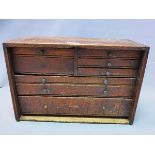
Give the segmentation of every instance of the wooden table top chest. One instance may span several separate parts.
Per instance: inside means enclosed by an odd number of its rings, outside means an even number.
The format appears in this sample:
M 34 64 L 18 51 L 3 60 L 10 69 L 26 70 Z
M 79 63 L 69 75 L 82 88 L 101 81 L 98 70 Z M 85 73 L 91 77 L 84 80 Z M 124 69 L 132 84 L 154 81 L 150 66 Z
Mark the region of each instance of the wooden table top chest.
M 107 123 L 132 124 L 133 122 L 142 83 L 149 50 L 149 47 L 129 40 L 92 39 L 80 38 L 57 38 L 43 37 L 41 38 L 28 38 L 16 40 L 13 40 L 3 43 L 4 50 L 8 74 L 16 120 L 50 121 L 67 122 L 101 123 Z

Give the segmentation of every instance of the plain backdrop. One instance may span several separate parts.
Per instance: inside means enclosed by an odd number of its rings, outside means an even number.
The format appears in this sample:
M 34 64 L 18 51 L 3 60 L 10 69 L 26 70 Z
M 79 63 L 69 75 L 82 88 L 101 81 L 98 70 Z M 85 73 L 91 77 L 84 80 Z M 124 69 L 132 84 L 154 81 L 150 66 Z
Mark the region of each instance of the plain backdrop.
M 155 87 L 155 75 L 154 71 L 155 65 L 155 53 L 153 52 L 155 49 L 155 20 L 0 20 L 0 86 L 3 88 L 0 88 L 0 134 L 155 134 L 155 99 L 154 95 Z M 129 39 L 143 43 L 150 46 L 150 51 L 147 65 L 144 79 L 141 91 L 134 123 L 132 126 L 126 125 L 92 124 L 68 123 L 37 122 L 16 122 L 14 116 L 11 97 L 8 82 L 5 64 L 3 51 L 2 47 L 2 43 L 7 40 L 22 37 L 26 37 L 29 36 L 55 36 L 78 37 L 89 37 L 100 38 Z

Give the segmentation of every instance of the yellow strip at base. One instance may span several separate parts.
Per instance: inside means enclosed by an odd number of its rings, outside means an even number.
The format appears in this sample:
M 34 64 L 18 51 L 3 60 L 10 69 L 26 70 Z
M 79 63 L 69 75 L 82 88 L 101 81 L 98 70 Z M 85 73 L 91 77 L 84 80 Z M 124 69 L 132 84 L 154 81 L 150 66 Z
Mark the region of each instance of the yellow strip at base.
M 51 122 L 49 121 L 58 122 L 65 122 L 80 123 L 100 123 L 115 124 L 129 124 L 129 120 L 128 119 L 114 118 L 92 118 L 88 117 L 90 118 L 86 117 L 65 117 L 49 116 L 27 116 L 23 115 L 25 116 L 22 115 L 20 118 L 21 121 L 40 121 Z

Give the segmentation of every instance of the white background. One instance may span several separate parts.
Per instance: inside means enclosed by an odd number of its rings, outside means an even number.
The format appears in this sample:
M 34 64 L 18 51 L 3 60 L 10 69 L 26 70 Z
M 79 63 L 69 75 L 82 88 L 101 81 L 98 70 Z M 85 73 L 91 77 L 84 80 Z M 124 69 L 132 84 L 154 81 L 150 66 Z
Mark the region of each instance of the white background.
M 100 136 L 19 136 L 0 136 L 0 153 L 3 154 L 30 154 L 39 154 L 37 155 L 46 154 L 68 154 L 66 155 L 75 154 L 120 154 L 155 154 L 154 145 L 155 141 L 155 137 L 153 135 L 149 136 L 104 136 L 98 135 Z M 129 1 L 119 0 L 115 1 L 111 0 L 105 1 L 106 0 L 84 1 L 80 0 L 76 1 L 68 1 L 70 0 L 62 1 L 58 0 L 56 1 L 48 0 L 44 1 L 38 0 L 37 2 L 32 0 L 22 1 L 16 0 L 12 1 L 6 0 L 4 2 L 0 1 L 0 12 L 1 18 L 74 18 L 129 18 L 142 18 L 154 18 L 155 14 L 154 9 L 154 0 L 148 0 L 147 1 L 141 0 L 127 0 Z M 148 101 L 145 104 L 145 108 L 150 109 L 154 112 L 154 108 L 147 103 L 152 102 L 150 103 L 154 104 L 154 97 L 153 99 L 154 91 L 154 83 L 153 76 L 149 76 L 150 74 L 147 75 L 151 78 L 150 82 L 153 86 L 149 85 L 148 87 L 151 87 L 150 92 L 145 93 L 147 96 Z M 0 104 L 4 104 L 11 101 L 10 97 L 6 98 L 4 93 L 9 91 L 6 85 L 5 90 L 0 92 L 1 97 L 5 97 L 0 99 Z M 14 122 L 12 119 L 13 124 L 4 121 L 0 122 L 0 127 L 4 127 L 8 123 L 8 128 L 13 126 Z M 148 121 L 146 123 L 139 127 L 140 130 L 148 126 Z M 10 105 L 8 105 L 7 114 L 11 113 L 13 118 L 13 113 L 10 111 L 11 109 Z M 154 117 L 149 116 L 152 125 L 154 121 Z M 0 120 L 5 119 L 0 112 Z M 111 126 L 109 130 L 115 130 L 115 126 Z M 21 130 L 25 127 L 22 126 L 18 126 Z M 154 63 L 153 56 L 151 63 Z M 150 127 L 152 130 L 154 133 L 154 128 Z M 122 135 L 122 130 L 118 129 Z M 148 116 L 145 115 L 146 121 Z M 6 110 L 4 106 L 2 110 Z M 145 43 L 149 44 L 145 40 L 144 44 Z M 152 75 L 154 73 L 152 68 Z M 144 84 L 146 87 L 148 85 Z M 9 119 L 10 117 L 6 115 Z M 27 129 L 28 133 L 30 131 Z M 6 99 L 7 101 L 3 101 Z M 150 132 L 146 132 L 149 134 Z
M 0 39 L 1 43 L 6 40 L 20 37 L 31 36 L 52 36 L 85 37 L 108 38 L 125 38 L 134 40 L 145 44 L 151 47 L 143 83 L 137 109 L 135 120 L 133 126 L 125 125 L 118 125 L 110 124 L 112 125 L 104 124 L 82 124 L 64 123 L 30 122 L 16 122 L 14 116 L 11 98 L 9 88 L 5 66 L 5 62 L 1 61 L 1 72 L 2 84 L 3 88 L 0 89 L 0 97 L 2 98 L 3 102 L 0 103 L 0 113 L 2 117 L 0 120 L 3 124 L 3 126 L 0 130 L 0 134 L 155 134 L 155 123 L 153 118 L 155 118 L 155 111 L 154 113 L 155 105 L 154 91 L 155 85 L 155 78 L 153 70 L 155 67 L 155 55 L 153 51 L 155 50 L 155 20 L 98 20 L 88 20 L 83 20 L 0 20 L 0 32 L 1 34 Z M 5 60 L 2 52 L 2 43 L 1 45 L 1 60 Z

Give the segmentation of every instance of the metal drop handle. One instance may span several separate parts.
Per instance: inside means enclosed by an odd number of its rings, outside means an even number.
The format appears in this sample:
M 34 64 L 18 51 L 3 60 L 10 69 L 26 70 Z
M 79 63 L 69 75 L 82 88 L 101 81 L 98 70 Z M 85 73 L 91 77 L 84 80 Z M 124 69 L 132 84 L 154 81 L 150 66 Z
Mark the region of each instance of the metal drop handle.
M 49 93 L 49 89 L 47 88 L 43 88 L 43 93 Z
M 105 96 L 106 95 L 108 94 L 108 90 L 106 89 L 105 88 L 103 92 Z
M 107 66 L 110 67 L 112 66 L 111 62 L 107 62 Z

